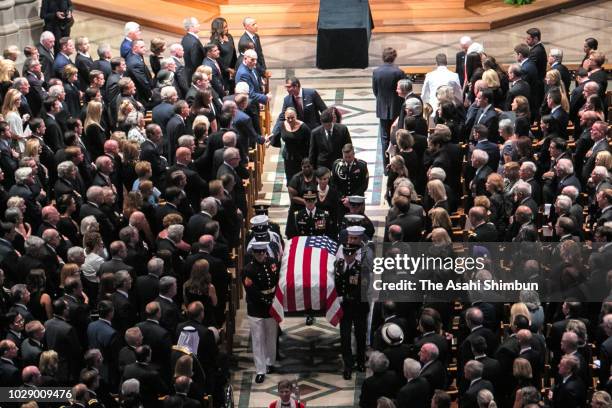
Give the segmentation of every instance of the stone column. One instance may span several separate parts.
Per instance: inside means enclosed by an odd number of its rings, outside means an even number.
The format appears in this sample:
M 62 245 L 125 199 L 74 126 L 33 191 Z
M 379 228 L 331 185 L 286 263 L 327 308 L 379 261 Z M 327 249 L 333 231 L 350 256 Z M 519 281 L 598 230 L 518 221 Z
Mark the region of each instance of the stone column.
M 44 23 L 42 19 L 40 19 L 39 14 L 40 7 L 39 0 L 14 0 L 15 4 L 14 8 L 15 22 L 18 26 L 20 39 L 19 46 L 22 48 L 27 45 L 34 45 L 38 42 Z
M 6 48 L 7 46 L 12 44 L 19 45 L 20 40 L 19 27 L 15 20 L 15 0 L 0 0 L 0 52 Z

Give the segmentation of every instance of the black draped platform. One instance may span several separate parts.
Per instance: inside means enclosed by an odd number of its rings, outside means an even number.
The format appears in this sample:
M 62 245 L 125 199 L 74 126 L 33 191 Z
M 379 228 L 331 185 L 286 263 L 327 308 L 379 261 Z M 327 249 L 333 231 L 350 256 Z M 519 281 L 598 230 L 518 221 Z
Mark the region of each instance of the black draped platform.
M 318 20 L 317 48 L 316 65 L 319 69 L 342 68 L 366 68 L 368 64 L 368 52 L 371 30 L 374 28 L 368 0 L 321 0 L 320 4 Z

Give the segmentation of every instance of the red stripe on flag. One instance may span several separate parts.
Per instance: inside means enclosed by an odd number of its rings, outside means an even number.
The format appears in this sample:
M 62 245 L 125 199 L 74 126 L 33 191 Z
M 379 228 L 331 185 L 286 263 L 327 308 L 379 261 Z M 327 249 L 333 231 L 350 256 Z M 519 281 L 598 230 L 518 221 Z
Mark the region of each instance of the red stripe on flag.
M 295 290 L 295 269 L 296 255 L 298 243 L 300 238 L 295 236 L 291 241 L 290 247 L 290 251 L 288 263 L 286 280 L 287 280 L 286 290 L 287 304 L 287 311 L 296 311 Z
M 330 295 L 326 300 L 326 310 L 329 310 L 332 305 L 336 299 L 337 298 L 337 294 L 335 289 L 333 289 Z
M 328 272 L 327 270 L 328 254 L 328 250 L 322 250 L 321 252 L 319 270 L 319 291 L 320 291 L 319 295 L 320 299 L 319 303 L 321 310 L 326 303 L 327 295 L 327 276 Z
M 302 262 L 303 267 L 302 270 L 304 307 L 306 311 L 307 310 L 311 309 L 311 269 L 312 251 L 312 247 L 306 246 L 303 253 Z

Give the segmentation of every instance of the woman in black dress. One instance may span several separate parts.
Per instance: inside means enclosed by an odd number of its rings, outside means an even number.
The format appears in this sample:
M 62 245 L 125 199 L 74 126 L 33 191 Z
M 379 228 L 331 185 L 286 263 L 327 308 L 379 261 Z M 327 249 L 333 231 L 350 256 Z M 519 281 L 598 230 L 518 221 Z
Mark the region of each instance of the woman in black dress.
M 426 180 L 424 171 L 423 170 L 422 157 L 419 156 L 413 148 L 414 144 L 414 139 L 410 132 L 400 128 L 396 133 L 397 146 L 399 150 L 398 154 L 403 160 L 408 173 L 407 177 L 411 180 L 418 194 L 423 195 L 424 193 Z
M 101 126 L 100 121 L 102 113 L 102 103 L 95 101 L 91 101 L 87 106 L 86 112 L 87 111 L 84 125 L 85 129 L 85 136 L 82 141 L 87 149 L 91 156 L 92 160 L 96 159 L 104 153 L 104 144 L 106 140 L 106 134 L 105 129 Z
M 163 54 L 166 48 L 166 41 L 162 38 L 155 37 L 151 40 L 150 49 L 151 54 L 149 58 L 150 66 L 153 72 L 153 76 L 157 76 L 157 74 L 161 68 L 161 61 L 164 57 Z
M 28 303 L 28 309 L 32 314 L 36 320 L 43 322 L 53 317 L 52 301 L 50 296 L 46 291 L 46 282 L 45 271 L 42 269 L 32 269 L 26 278 L 26 284 L 30 293 L 30 300 Z
M 71 217 L 77 212 L 77 206 L 75 197 L 70 194 L 62 194 L 57 201 L 57 208 L 60 213 L 60 218 L 57 225 L 58 232 L 68 238 L 72 244 L 78 246 L 82 245 L 82 237 L 79 231 L 79 227 L 75 220 Z
M 63 74 L 65 97 L 64 105 L 72 117 L 80 117 L 81 109 L 81 92 L 79 88 L 78 75 L 78 69 L 73 65 L 69 64 L 64 67 Z
M 385 197 L 390 207 L 391 205 L 391 200 L 393 196 L 395 191 L 394 184 L 395 180 L 401 177 L 408 178 L 409 172 L 401 155 L 397 155 L 391 158 L 388 168 L 387 189 Z
M 217 306 L 217 297 L 215 288 L 211 281 L 211 276 L 209 272 L 209 265 L 208 261 L 204 259 L 200 259 L 195 262 L 191 269 L 189 279 L 183 284 L 183 299 L 186 306 L 195 301 L 201 301 L 205 309 L 210 311 Z M 203 324 L 208 327 L 216 325 L 215 318 L 216 313 L 205 313 Z
M 294 175 L 300 171 L 300 164 L 303 158 L 308 157 L 310 137 L 311 133 L 307 125 L 303 122 L 297 119 L 297 115 L 296 110 L 290 107 L 285 110 L 285 120 L 281 126 L 281 138 L 285 145 L 282 154 L 284 161 L 287 184 Z
M 225 19 L 221 17 L 218 17 L 213 20 L 211 24 L 211 33 L 210 42 L 217 45 L 220 52 L 220 56 L 218 60 L 223 70 L 223 77 L 225 82 L 228 87 L 230 94 L 234 94 L 234 68 L 237 62 L 237 56 L 234 41 L 232 36 L 228 30 L 228 25 Z
M 288 215 L 285 233 L 288 238 L 291 238 L 297 235 L 295 224 L 294 212 L 301 210 L 306 206 L 302 195 L 307 191 L 316 191 L 317 187 L 317 184 L 312 165 L 309 158 L 304 158 L 301 163 L 301 167 L 302 171 L 294 175 L 289 182 L 288 186 L 288 190 L 290 198 L 290 207 Z
M 339 216 L 338 211 L 341 205 L 341 200 L 338 191 L 334 186 L 330 186 L 329 182 L 331 177 L 331 171 L 324 167 L 319 167 L 315 172 L 317 183 L 317 207 L 328 212 L 330 216 L 330 222 L 332 226 L 330 233 L 333 237 L 337 237 L 339 221 L 338 216 Z

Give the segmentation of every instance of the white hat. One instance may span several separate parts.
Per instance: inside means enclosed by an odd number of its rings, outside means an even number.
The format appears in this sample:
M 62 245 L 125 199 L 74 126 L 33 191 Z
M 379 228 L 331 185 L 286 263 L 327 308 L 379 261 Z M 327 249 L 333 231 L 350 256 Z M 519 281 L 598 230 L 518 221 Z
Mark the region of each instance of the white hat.
M 267 225 L 270 218 L 266 215 L 256 215 L 250 219 L 250 223 L 252 227 L 256 226 L 260 226 Z
M 351 226 L 347 228 L 348 235 L 351 236 L 361 236 L 364 234 L 365 230 L 366 229 L 362 226 Z

